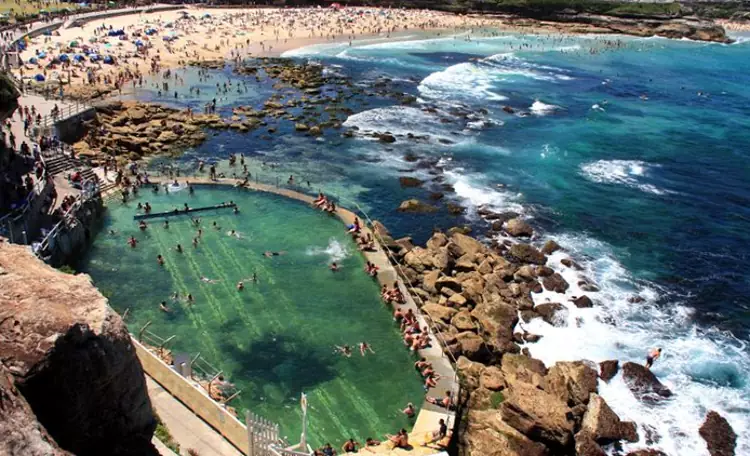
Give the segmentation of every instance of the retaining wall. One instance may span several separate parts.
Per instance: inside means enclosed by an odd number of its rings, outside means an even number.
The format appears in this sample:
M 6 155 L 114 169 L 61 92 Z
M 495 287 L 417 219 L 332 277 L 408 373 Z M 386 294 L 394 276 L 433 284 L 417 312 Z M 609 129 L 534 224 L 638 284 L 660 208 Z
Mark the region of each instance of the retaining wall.
M 248 433 L 245 425 L 227 411 L 219 404 L 210 398 L 202 388 L 193 384 L 174 370 L 134 338 L 131 337 L 137 355 L 145 372 L 171 394 L 202 419 L 216 430 L 237 448 L 245 454 L 249 454 Z

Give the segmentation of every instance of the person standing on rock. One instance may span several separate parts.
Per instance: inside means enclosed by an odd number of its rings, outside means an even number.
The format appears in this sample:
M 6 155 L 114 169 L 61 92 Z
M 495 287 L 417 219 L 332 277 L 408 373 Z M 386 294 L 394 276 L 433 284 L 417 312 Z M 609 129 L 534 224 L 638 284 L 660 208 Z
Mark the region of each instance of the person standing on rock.
M 645 368 L 650 369 L 653 364 L 654 361 L 660 357 L 662 350 L 661 348 L 656 348 L 649 351 L 649 352 L 646 359 Z

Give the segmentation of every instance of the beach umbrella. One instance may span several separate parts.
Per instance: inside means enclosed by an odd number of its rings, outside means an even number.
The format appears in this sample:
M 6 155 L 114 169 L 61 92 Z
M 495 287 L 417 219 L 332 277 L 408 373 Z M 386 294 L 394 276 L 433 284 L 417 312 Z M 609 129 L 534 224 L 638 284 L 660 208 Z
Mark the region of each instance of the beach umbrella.
M 96 37 L 92 37 L 87 40 L 91 43 L 95 43 L 97 42 L 97 38 Z
M 38 59 L 35 57 L 33 57 L 29 59 L 28 63 L 32 64 L 36 64 L 38 63 Z
M 41 82 L 45 81 L 45 76 L 42 74 L 37 74 L 34 79 L 39 82 Z
M 76 54 L 73 59 L 79 62 L 80 62 L 85 60 L 85 56 L 81 54 Z
M 207 13 L 203 15 L 203 18 L 209 18 L 212 16 L 208 13 Z
M 114 64 L 115 62 L 114 56 L 108 55 L 104 57 L 103 62 L 103 63 L 108 64 Z
M 61 63 L 62 62 L 68 62 L 70 60 L 68 55 L 66 54 L 62 54 L 58 57 Z
M 46 57 L 46 52 L 42 51 L 43 52 L 38 52 L 40 53 L 36 56 L 41 59 L 42 59 Z
M 71 47 L 77 47 L 79 46 L 79 42 L 76 40 L 74 40 L 69 43 L 70 48 Z
M 144 45 L 143 41 L 141 40 L 137 40 L 133 43 L 138 47 L 140 47 Z
M 95 62 L 99 60 L 99 58 L 100 58 L 98 54 L 93 53 L 89 55 L 89 58 L 91 62 Z

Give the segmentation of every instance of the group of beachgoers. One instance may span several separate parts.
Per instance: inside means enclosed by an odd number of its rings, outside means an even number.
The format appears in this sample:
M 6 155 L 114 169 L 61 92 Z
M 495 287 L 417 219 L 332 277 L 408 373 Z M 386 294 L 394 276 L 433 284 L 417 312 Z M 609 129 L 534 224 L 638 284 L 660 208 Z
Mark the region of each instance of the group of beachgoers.
M 321 192 L 318 196 L 313 202 L 313 206 L 318 208 L 325 212 L 332 214 L 336 212 L 336 203 L 330 200 Z

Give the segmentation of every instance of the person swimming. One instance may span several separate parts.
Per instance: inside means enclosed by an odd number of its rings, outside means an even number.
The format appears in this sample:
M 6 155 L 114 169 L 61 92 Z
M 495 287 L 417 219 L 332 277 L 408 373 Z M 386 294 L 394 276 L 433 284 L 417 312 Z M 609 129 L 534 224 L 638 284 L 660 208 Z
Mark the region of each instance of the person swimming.
M 211 279 L 205 276 L 201 276 L 200 279 L 202 282 L 211 284 L 215 284 L 219 282 L 219 280 L 213 279 Z
M 187 297 L 186 298 L 189 304 L 192 304 L 194 302 L 194 298 L 193 298 L 192 294 L 188 293 Z
M 282 251 L 277 252 L 269 251 L 265 251 L 263 255 L 269 258 L 275 256 L 279 256 L 284 254 L 286 252 Z
M 329 267 L 330 270 L 334 272 L 339 271 L 340 269 L 340 268 L 335 261 Z
M 237 285 L 237 290 L 240 291 L 244 290 L 244 283 L 243 281 L 239 281 Z
M 218 225 L 216 221 L 213 221 L 212 228 L 216 230 L 221 230 L 221 227 Z
M 163 257 L 160 253 L 158 256 L 157 254 L 157 263 L 161 266 L 163 266 L 165 262 Z
M 166 301 L 161 301 L 160 305 L 159 303 L 160 310 L 161 310 L 166 313 L 169 313 L 170 311 L 170 310 L 167 305 Z
M 176 251 L 179 253 L 183 253 L 183 247 L 182 249 L 181 244 L 177 244 L 176 247 Z
M 145 231 L 147 229 L 147 225 L 145 221 L 141 220 L 139 223 L 139 228 L 141 231 Z
M 368 343 L 363 341 L 359 345 L 359 349 L 362 357 L 363 356 L 364 357 L 367 351 L 369 351 L 373 354 L 375 354 L 374 350 L 372 348 Z
M 164 224 L 164 228 L 167 229 L 169 229 L 169 224 L 168 220 L 165 220 Z
M 179 299 L 179 292 L 175 291 L 172 296 L 171 299 L 174 301 L 178 301 Z
M 115 236 L 117 234 L 116 230 L 112 229 L 110 229 L 108 233 L 110 234 L 108 235 Z
M 351 357 L 352 353 L 351 349 L 348 345 L 344 345 L 342 346 L 335 346 L 335 353 L 339 353 L 348 358 Z
M 131 236 L 128 241 L 128 245 L 129 244 L 131 248 L 135 248 L 137 246 L 137 242 L 139 242 L 132 236 Z

